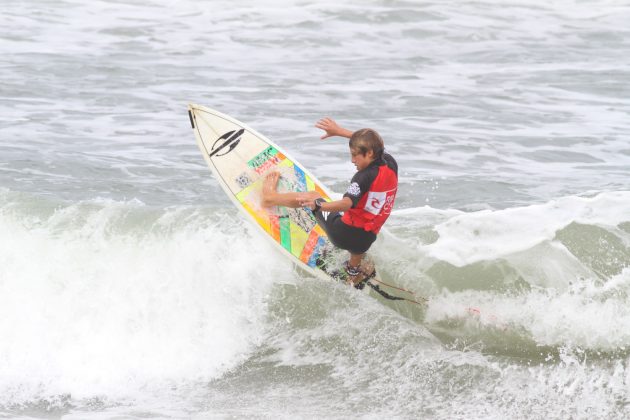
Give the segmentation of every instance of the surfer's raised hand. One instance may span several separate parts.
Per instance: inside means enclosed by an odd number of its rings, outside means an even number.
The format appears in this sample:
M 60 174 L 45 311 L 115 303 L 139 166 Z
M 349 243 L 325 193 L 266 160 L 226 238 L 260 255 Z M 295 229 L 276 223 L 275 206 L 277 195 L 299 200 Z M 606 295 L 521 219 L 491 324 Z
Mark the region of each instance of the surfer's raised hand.
M 325 134 L 321 136 L 322 141 L 323 140 L 329 137 L 338 136 L 349 138 L 352 136 L 352 131 L 346 129 L 337 124 L 334 120 L 329 117 L 326 117 L 319 120 L 314 126 L 325 131 Z

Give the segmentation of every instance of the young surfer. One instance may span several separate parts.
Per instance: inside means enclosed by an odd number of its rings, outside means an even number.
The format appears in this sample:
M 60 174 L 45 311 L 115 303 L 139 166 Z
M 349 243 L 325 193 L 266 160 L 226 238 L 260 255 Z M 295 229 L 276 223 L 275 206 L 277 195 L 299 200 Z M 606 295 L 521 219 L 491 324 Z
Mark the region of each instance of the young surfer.
M 398 184 L 397 173 L 397 164 L 393 157 L 384 151 L 384 143 L 379 134 L 374 130 L 366 128 L 353 132 L 340 126 L 331 118 L 325 118 L 317 122 L 316 127 L 325 131 L 322 139 L 335 136 L 348 138 L 352 164 L 356 166 L 357 172 L 352 179 L 350 185 L 341 200 L 326 202 L 316 191 L 280 193 L 276 191 L 280 175 L 277 171 L 267 175 L 263 187 L 262 204 L 267 207 L 275 205 L 290 207 L 310 207 L 318 222 L 334 245 L 351 253 L 346 268 L 350 281 L 357 287 L 363 287 L 363 281 L 373 273 L 362 273 L 359 268 L 364 255 L 375 240 L 379 231 L 391 212 L 395 199 Z

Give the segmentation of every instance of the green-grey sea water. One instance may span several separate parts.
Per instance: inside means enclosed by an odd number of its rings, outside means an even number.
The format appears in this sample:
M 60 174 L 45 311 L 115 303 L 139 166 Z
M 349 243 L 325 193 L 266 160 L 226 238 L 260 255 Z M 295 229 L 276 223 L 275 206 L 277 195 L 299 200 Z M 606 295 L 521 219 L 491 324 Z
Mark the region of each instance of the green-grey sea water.
M 630 417 L 630 92 L 630 5 L 624 1 L 291 1 L 25 0 L 0 7 L 0 418 L 121 419 L 178 418 L 624 419 Z M 375 127 L 400 167 L 400 186 L 396 209 L 372 250 L 382 280 L 415 293 L 389 291 L 429 302 L 421 305 L 383 300 L 375 295 L 308 277 L 290 264 L 236 211 L 208 170 L 196 146 L 185 110 L 190 101 L 233 115 L 281 145 L 330 188 L 342 194 L 354 172 L 344 140 L 320 140 L 314 122 L 329 115 L 348 128 Z

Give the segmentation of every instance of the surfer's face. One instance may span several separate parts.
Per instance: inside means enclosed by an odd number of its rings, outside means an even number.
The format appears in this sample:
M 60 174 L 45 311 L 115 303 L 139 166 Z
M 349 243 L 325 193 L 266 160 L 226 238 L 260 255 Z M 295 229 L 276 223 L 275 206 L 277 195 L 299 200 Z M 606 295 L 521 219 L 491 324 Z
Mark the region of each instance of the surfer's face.
M 358 171 L 362 170 L 368 167 L 370 163 L 374 160 L 373 155 L 373 151 L 371 150 L 364 154 L 361 154 L 359 150 L 354 149 L 350 149 L 352 163 L 354 164 Z

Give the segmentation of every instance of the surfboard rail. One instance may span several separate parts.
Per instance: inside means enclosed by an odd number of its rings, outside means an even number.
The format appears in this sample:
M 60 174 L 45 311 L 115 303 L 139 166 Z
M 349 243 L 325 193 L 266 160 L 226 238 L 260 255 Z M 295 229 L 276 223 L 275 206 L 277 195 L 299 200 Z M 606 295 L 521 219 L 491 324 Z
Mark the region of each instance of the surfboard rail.
M 265 237 L 273 243 L 278 250 L 302 269 L 319 278 L 330 280 L 332 275 L 319 266 L 323 251 L 334 248 L 328 239 L 326 234 L 317 223 L 310 209 L 301 208 L 295 209 L 276 208 L 266 209 L 259 203 L 264 177 L 271 171 L 278 170 L 281 174 L 280 186 L 286 191 L 317 191 L 325 198 L 330 199 L 332 192 L 284 149 L 251 127 L 230 116 L 210 108 L 195 104 L 188 104 L 189 119 L 199 148 L 206 162 L 225 193 L 246 218 L 265 233 Z

